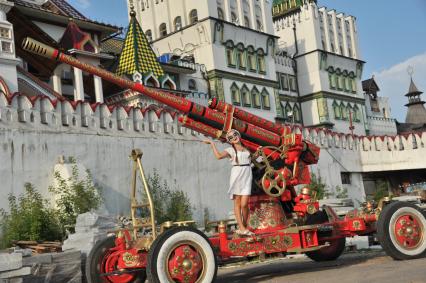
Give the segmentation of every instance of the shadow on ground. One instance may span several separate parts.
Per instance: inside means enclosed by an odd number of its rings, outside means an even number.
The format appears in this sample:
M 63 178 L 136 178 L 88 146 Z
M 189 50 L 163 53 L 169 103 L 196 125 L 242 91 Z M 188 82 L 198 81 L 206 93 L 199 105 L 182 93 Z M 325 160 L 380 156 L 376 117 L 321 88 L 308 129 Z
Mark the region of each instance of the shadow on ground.
M 358 253 L 347 253 L 335 261 L 323 262 L 315 262 L 308 259 L 285 259 L 264 263 L 246 265 L 235 267 L 219 269 L 217 280 L 215 282 L 219 283 L 240 282 L 248 283 L 255 282 L 264 281 L 282 276 L 321 271 L 337 269 L 365 262 L 372 259 L 384 256 L 385 252 L 360 252 Z

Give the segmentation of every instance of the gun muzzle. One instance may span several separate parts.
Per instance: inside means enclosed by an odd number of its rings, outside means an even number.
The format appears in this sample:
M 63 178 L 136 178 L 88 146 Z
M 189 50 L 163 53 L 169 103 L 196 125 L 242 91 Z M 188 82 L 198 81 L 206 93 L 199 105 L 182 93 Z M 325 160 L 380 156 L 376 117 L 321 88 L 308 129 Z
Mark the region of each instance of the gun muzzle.
M 35 40 L 29 37 L 28 37 L 23 40 L 22 45 L 23 50 L 51 59 L 56 59 L 56 58 L 59 53 L 57 50 L 49 46 Z

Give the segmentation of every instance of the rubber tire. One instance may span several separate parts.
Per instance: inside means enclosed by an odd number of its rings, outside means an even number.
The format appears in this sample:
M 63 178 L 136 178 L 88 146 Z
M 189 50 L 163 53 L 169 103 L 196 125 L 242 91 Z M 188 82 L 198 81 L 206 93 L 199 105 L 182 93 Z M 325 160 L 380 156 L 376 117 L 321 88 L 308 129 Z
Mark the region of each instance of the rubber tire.
M 208 271 L 206 272 L 211 274 L 206 279 L 198 283 L 209 283 L 215 281 L 217 274 L 218 266 L 216 257 L 209 240 L 205 234 L 194 228 L 188 227 L 176 227 L 167 230 L 157 237 L 151 246 L 148 256 L 147 273 L 149 283 L 166 283 L 168 280 L 165 274 L 159 274 L 158 259 L 160 257 L 166 256 L 168 253 L 167 247 L 172 246 L 176 243 L 182 240 L 187 241 L 195 237 L 197 244 L 205 248 L 204 252 L 207 258 L 207 264 L 213 263 L 215 266 L 207 266 Z
M 405 253 L 398 245 L 394 244 L 392 240 L 390 228 L 393 216 L 404 211 L 415 213 L 419 218 L 423 225 L 423 231 L 426 231 L 426 213 L 417 206 L 413 204 L 406 202 L 401 202 L 397 201 L 389 204 L 385 206 L 380 214 L 379 219 L 377 223 L 377 233 L 378 239 L 381 245 L 385 251 L 387 255 L 391 256 L 394 260 L 406 260 L 420 258 L 426 256 L 426 235 L 423 235 L 423 242 L 418 249 L 414 252 Z
M 115 235 L 109 236 L 96 242 L 89 254 L 87 258 L 85 267 L 86 275 L 86 279 L 88 283 L 101 283 L 110 282 L 105 278 L 99 276 L 100 272 L 100 267 L 98 264 L 101 260 L 107 250 L 115 246 Z M 144 283 L 147 277 L 146 272 L 141 272 L 135 280 L 133 280 L 133 283 Z
M 330 246 L 321 248 L 321 249 L 305 253 L 311 259 L 317 262 L 328 261 L 336 260 L 343 253 L 345 249 L 346 239 L 344 238 L 341 238 L 330 241 Z M 328 217 L 325 211 L 318 211 L 312 215 L 308 215 L 307 222 L 306 220 L 306 225 L 322 224 L 329 221 Z M 321 236 L 324 237 L 330 236 L 330 232 L 318 232 L 318 240 L 320 240 Z

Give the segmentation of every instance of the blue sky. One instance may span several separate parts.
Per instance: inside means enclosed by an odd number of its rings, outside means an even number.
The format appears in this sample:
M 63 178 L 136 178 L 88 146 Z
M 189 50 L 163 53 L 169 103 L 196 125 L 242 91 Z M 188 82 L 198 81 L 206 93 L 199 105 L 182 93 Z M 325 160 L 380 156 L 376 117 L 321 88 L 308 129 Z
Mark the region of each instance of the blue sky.
M 373 73 L 381 89 L 380 95 L 389 97 L 392 109 L 392 115 L 400 121 L 404 120 L 406 111 L 404 106 L 406 99 L 403 95 L 407 92 L 409 84 L 409 77 L 406 70 L 409 64 L 414 67 L 414 79 L 419 89 L 426 91 L 426 0 L 327 0 L 319 0 L 317 5 L 355 16 L 357 20 L 361 53 L 362 59 L 367 62 L 364 68 L 364 78 L 369 78 Z M 69 0 L 69 2 L 86 16 L 92 19 L 120 26 L 127 26 L 127 15 L 126 0 Z M 422 96 L 426 101 L 426 93 Z M 214 1 L 212 0 L 199 0 L 203 1 Z

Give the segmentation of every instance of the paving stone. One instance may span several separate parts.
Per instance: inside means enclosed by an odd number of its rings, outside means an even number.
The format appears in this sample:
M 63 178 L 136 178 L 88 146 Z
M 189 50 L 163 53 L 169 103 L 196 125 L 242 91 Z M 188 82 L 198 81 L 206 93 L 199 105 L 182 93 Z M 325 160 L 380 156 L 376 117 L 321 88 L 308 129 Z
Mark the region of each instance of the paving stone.
M 356 246 L 357 251 L 358 250 L 363 249 L 368 249 L 369 247 L 369 243 L 368 236 L 353 236 L 355 237 L 350 237 L 346 238 L 346 245 L 349 246 Z
M 13 249 L 13 253 L 21 253 L 23 257 L 27 257 L 32 255 L 32 250 L 28 248 L 25 248 L 23 249 L 19 247 L 14 247 Z
M 21 283 L 25 282 L 23 280 L 23 278 L 12 278 L 10 279 L 0 279 L 0 283 Z
M 56 264 L 59 264 L 73 262 L 81 262 L 81 252 L 78 250 L 68 250 L 70 251 L 66 251 L 59 253 L 52 253 L 52 262 Z
M 5 279 L 9 278 L 26 276 L 31 274 L 31 267 L 21 267 L 23 268 L 8 271 L 0 273 L 0 278 Z
M 23 264 L 23 266 L 31 266 L 34 264 L 48 264 L 52 263 L 52 253 L 45 253 L 47 254 L 42 254 L 34 255 L 30 257 L 24 257 L 22 262 Z
M 75 228 L 75 233 L 68 236 L 67 240 L 64 241 L 62 248 L 63 251 L 74 249 L 80 250 L 83 255 L 87 255 L 90 251 L 96 242 L 101 239 L 106 237 L 109 231 L 114 230 L 118 228 L 117 219 L 109 216 L 104 215 L 100 215 L 93 212 L 88 212 L 83 214 L 78 215 Z
M 18 269 L 22 267 L 22 254 L 18 253 L 14 253 L 10 254 L 2 253 L 4 254 L 0 254 L 0 272 L 5 271 L 11 270 Z

